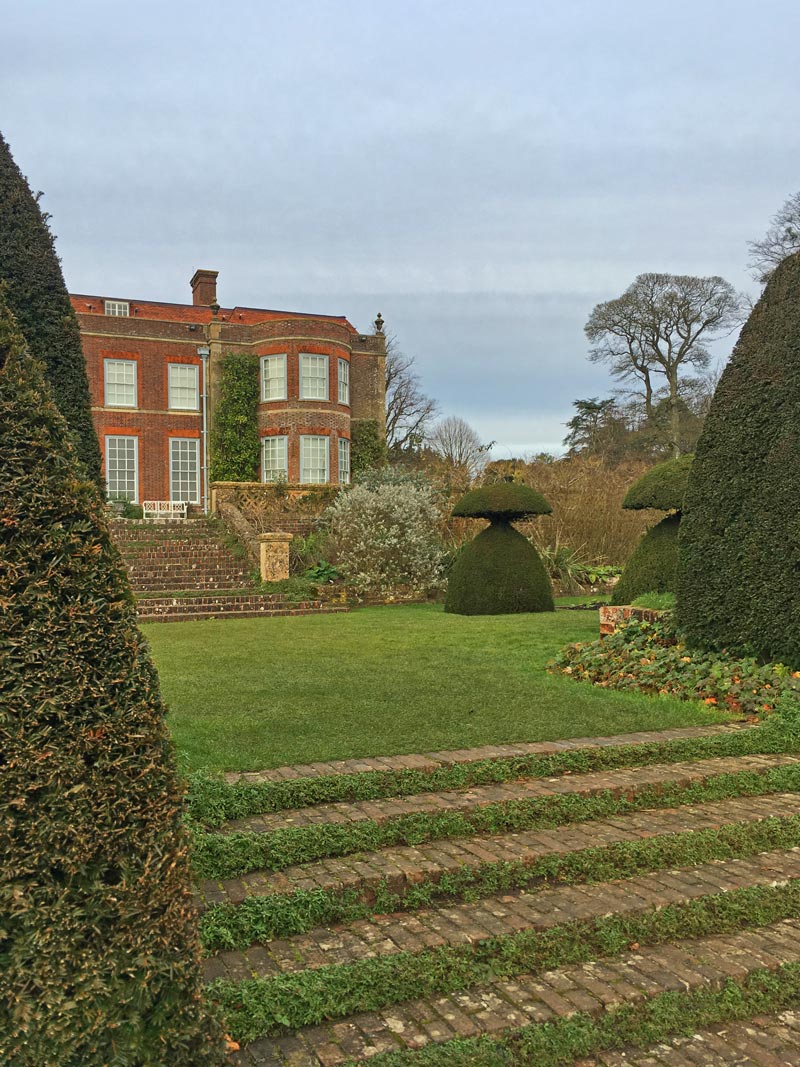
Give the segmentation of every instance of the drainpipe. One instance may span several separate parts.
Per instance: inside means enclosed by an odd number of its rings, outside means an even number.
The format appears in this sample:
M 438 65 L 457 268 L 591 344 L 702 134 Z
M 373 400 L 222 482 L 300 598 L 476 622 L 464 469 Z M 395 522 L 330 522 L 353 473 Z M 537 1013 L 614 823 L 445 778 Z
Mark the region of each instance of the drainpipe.
M 197 355 L 201 358 L 203 371 L 202 406 L 202 449 L 203 457 L 202 461 L 203 479 L 203 512 L 208 515 L 208 414 L 207 406 L 208 394 L 207 382 L 208 378 L 208 361 L 210 353 L 210 349 L 208 345 L 197 346 Z

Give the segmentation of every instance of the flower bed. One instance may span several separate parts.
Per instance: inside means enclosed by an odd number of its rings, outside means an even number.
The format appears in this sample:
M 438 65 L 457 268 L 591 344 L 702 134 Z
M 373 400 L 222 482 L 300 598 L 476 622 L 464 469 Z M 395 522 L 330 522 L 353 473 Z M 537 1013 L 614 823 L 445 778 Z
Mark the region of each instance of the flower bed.
M 642 691 L 655 695 L 669 695 L 684 699 L 700 700 L 724 710 L 749 716 L 770 713 L 784 694 L 791 694 L 800 699 L 800 671 L 793 672 L 783 664 L 759 664 L 755 658 L 735 658 L 724 653 L 713 653 L 687 648 L 676 631 L 671 613 L 663 612 L 656 621 L 633 619 L 603 639 L 567 645 L 548 666 L 551 673 L 561 673 L 578 680 L 613 689 Z

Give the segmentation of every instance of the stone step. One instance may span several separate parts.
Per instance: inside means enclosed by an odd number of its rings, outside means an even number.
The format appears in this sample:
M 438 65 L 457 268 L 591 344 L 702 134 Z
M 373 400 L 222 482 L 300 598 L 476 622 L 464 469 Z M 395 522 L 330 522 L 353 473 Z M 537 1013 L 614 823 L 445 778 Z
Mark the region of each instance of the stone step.
M 219 833 L 242 831 L 267 833 L 288 828 L 325 824 L 351 824 L 367 820 L 380 825 L 409 815 L 438 815 L 446 813 L 471 813 L 492 805 L 510 805 L 521 802 L 544 801 L 570 796 L 590 797 L 609 793 L 620 796 L 634 795 L 647 788 L 681 787 L 701 783 L 718 776 L 745 772 L 764 774 L 773 769 L 788 766 L 800 766 L 800 756 L 781 754 L 715 758 L 685 762 L 654 764 L 543 779 L 524 779 L 481 786 L 373 800 L 322 804 L 309 807 L 259 815 L 227 822 Z
M 617 958 L 601 960 L 535 975 L 520 975 L 511 980 L 493 981 L 479 988 L 434 998 L 410 1001 L 381 1010 L 353 1015 L 345 1020 L 301 1029 L 288 1037 L 255 1040 L 231 1060 L 242 1067 L 334 1067 L 367 1059 L 379 1052 L 416 1050 L 482 1034 L 495 1038 L 512 1037 L 516 1029 L 569 1019 L 579 1013 L 599 1020 L 608 1011 L 639 1006 L 665 992 L 720 991 L 729 980 L 740 981 L 755 970 L 777 972 L 782 965 L 800 963 L 800 921 L 791 919 L 730 935 L 685 940 L 650 947 L 645 951 L 630 951 Z M 467 1064 L 467 1058 L 454 1058 L 453 1064 Z
M 554 829 L 471 836 L 434 841 L 412 846 L 399 846 L 289 867 L 279 872 L 253 872 L 237 878 L 218 880 L 206 879 L 200 883 L 197 901 L 200 908 L 215 904 L 238 904 L 251 897 L 284 895 L 301 890 L 323 889 L 333 893 L 351 891 L 367 902 L 372 901 L 379 886 L 400 897 L 423 880 L 438 882 L 444 875 L 469 869 L 475 871 L 489 864 L 515 863 L 530 866 L 537 861 L 626 842 L 644 841 L 662 835 L 684 834 L 796 815 L 799 801 L 793 792 L 688 805 L 680 808 L 644 809 L 628 815 L 571 824 Z
M 642 1050 L 629 1047 L 620 1051 L 611 1051 L 579 1060 L 574 1067 L 797 1067 L 800 1063 L 800 1010 L 789 1010 L 770 1016 L 761 1015 L 749 1020 L 724 1023 L 698 1031 L 690 1036 L 679 1036 Z
M 509 762 L 521 757 L 548 756 L 590 749 L 638 747 L 721 736 L 753 728 L 739 723 L 676 728 L 660 731 L 649 731 L 600 737 L 579 737 L 550 741 L 513 743 L 415 754 L 362 758 L 288 766 L 250 772 L 229 772 L 223 776 L 229 784 L 242 783 L 255 784 L 307 778 L 334 777 L 341 775 L 382 774 L 387 772 L 422 771 L 431 773 L 439 769 L 479 763 L 488 760 Z
M 575 920 L 588 923 L 612 914 L 633 919 L 667 905 L 757 886 L 773 886 L 800 879 L 800 847 L 761 853 L 746 859 L 728 859 L 606 882 L 500 893 L 474 901 L 427 908 L 410 913 L 397 913 L 311 931 L 304 934 L 251 947 L 245 951 L 222 951 L 204 961 L 205 981 L 221 978 L 235 980 L 261 978 L 411 952 L 418 953 L 436 947 L 474 945 L 499 937 L 510 936 L 524 930 L 542 932 Z

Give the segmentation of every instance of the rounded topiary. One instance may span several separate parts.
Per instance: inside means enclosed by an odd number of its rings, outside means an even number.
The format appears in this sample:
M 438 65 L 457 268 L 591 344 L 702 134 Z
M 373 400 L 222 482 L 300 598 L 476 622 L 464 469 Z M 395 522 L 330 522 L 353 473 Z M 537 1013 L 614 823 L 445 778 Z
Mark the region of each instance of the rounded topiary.
M 461 550 L 451 568 L 444 611 L 467 615 L 482 615 L 550 611 L 555 610 L 550 580 L 539 556 L 531 542 L 511 525 L 512 521 L 532 515 L 550 513 L 552 509 L 541 495 L 528 487 L 506 483 L 470 490 L 456 505 L 452 515 L 489 519 L 491 524 Z
M 747 653 L 800 668 L 800 362 L 800 252 L 779 264 L 743 329 L 715 393 L 698 445 L 685 499 L 679 547 L 676 618 L 694 646 Z
M 677 546 L 683 500 L 689 473 L 694 458 L 691 453 L 655 465 L 632 485 L 623 501 L 622 507 L 631 510 L 654 509 L 673 512 L 647 531 L 637 545 L 612 593 L 611 602 L 614 606 L 628 604 L 645 593 L 674 592 L 676 583 Z
M 136 608 L 118 552 L 109 536 L 100 492 L 69 445 L 67 427 L 50 396 L 42 366 L 29 356 L 0 291 L 0 650 L 0 750 L 2 754 L 0 911 L 3 917 L 0 935 L 0 1031 L 4 1062 L 19 1067 L 46 1065 L 211 1067 L 225 1061 L 221 1031 L 204 1012 L 196 916 L 192 901 L 186 833 L 182 823 L 183 796 L 154 667 L 136 623 Z
M 612 605 L 624 605 L 647 593 L 675 592 L 678 543 L 678 535 L 681 519 L 680 513 L 675 513 L 666 517 L 648 530 L 637 545 L 612 593 L 611 601 Z
M 626 509 L 653 509 L 665 511 L 681 511 L 689 474 L 694 458 L 693 454 L 689 453 L 656 465 L 639 478 L 629 489 L 623 501 L 622 507 Z

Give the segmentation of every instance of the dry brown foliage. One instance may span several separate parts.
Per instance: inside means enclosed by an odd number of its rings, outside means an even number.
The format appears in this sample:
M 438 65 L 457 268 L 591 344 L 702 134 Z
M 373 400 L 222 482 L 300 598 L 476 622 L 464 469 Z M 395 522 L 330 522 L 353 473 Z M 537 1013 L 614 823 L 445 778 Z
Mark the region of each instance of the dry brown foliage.
M 652 464 L 642 460 L 629 460 L 611 467 L 596 458 L 579 456 L 550 462 L 533 462 L 516 465 L 513 478 L 541 492 L 553 508 L 553 514 L 519 525 L 533 540 L 538 548 L 565 545 L 579 552 L 582 557 L 593 562 L 624 565 L 644 531 L 662 517 L 660 513 L 649 511 L 629 511 L 622 508 L 622 501 L 628 489 Z

